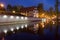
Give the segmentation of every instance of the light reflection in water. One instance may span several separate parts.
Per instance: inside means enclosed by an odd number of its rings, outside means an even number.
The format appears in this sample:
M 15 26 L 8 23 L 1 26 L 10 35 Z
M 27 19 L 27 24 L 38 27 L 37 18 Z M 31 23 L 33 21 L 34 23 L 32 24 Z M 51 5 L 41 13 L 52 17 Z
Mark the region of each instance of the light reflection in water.
M 39 22 L 41 23 L 34 23 L 34 25 L 32 24 L 31 26 L 33 27 L 30 27 L 30 25 L 26 23 L 27 24 L 21 24 L 11 25 L 7 25 L 2 27 L 1 25 L 0 30 L 3 30 L 3 28 L 6 29 L 5 32 L 6 34 L 8 30 L 9 31 L 10 28 L 10 31 L 14 31 L 15 29 L 19 30 L 19 28 L 23 29 L 25 26 L 27 29 L 27 26 L 30 30 L 30 28 L 33 30 L 37 31 L 39 27 L 40 27 L 44 28 L 46 24 L 47 26 L 47 23 L 43 22 Z M 55 24 L 55 21 L 52 21 L 53 24 Z M 6 30 L 7 30 L 7 31 L 6 32 Z
M 37 28 L 39 27 L 39 24 L 34 24 L 34 27 Z
M 55 24 L 55 21 L 52 21 L 53 24 Z
M 2 32 L 7 33 L 8 30 L 5 30 Z
M 34 24 L 34 31 L 36 32 L 38 30 L 39 26 L 39 24 Z
M 19 26 L 17 26 L 16 29 L 19 30 Z
M 41 24 L 42 28 L 46 27 L 45 26 L 43 21 Z
M 14 28 L 9 29 L 12 31 L 14 31 Z
M 25 25 L 26 29 L 28 25 L 26 23 Z
M 22 30 L 24 27 L 24 25 L 21 25 Z

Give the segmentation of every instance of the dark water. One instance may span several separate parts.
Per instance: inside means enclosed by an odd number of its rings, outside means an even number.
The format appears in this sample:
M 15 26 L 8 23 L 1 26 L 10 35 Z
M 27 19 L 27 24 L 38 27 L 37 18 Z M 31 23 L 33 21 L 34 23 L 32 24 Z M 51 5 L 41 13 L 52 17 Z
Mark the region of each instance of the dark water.
M 7 26 L 9 27 L 5 26 L 7 25 L 3 26 L 2 25 L 0 30 L 3 30 L 3 28 L 4 27 L 4 29 L 7 29 L 9 31 L 5 34 L 3 35 L 5 36 L 3 36 L 5 40 L 60 40 L 60 24 L 59 26 L 60 23 L 58 23 L 58 26 L 57 26 L 55 21 L 53 22 L 46 23 L 38 22 L 34 22 L 22 24 L 10 25 Z M 10 29 L 11 27 L 15 29 L 12 31 Z M 17 30 L 16 28 L 18 25 L 19 29 Z

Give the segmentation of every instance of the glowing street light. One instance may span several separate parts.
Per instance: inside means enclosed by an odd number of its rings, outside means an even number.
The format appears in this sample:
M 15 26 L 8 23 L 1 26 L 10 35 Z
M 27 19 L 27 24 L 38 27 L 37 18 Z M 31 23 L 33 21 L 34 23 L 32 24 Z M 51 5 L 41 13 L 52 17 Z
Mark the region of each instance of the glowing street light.
M 24 17 L 21 17 L 21 19 L 24 19 Z
M 3 18 L 7 18 L 7 15 L 4 15 Z
M 13 17 L 15 16 L 10 16 L 11 19 L 15 18 Z
M 19 16 L 16 16 L 16 19 L 19 19 Z
M 4 4 L 0 4 L 1 7 L 4 7 Z
M 26 20 L 29 18 L 25 17 L 25 21 Z
M 17 26 L 16 28 L 18 31 L 19 27 L 19 26 Z
M 42 22 L 46 22 L 46 18 L 44 18 L 43 17 Z

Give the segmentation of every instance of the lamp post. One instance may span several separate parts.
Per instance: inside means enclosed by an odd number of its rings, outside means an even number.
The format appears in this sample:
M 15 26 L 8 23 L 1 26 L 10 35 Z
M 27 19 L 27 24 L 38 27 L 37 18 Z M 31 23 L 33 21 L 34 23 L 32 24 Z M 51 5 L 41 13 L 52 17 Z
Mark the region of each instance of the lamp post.
M 4 4 L 2 3 L 0 3 L 0 13 L 5 13 L 5 11 Z
M 0 7 L 4 7 L 4 3 L 3 5 L 1 2 Z

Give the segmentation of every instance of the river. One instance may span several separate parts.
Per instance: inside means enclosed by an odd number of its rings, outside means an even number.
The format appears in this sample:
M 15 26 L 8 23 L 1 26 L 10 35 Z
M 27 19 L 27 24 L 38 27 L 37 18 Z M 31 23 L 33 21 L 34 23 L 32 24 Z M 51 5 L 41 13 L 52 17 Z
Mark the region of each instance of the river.
M 60 22 L 59 22 L 57 27 L 56 22 L 56 21 L 49 22 L 47 23 L 43 23 L 40 21 L 36 22 L 32 22 L 28 23 L 17 24 L 11 25 L 6 25 L 0 26 L 0 33 L 2 33 L 3 37 L 2 35 L 2 39 L 4 36 L 4 39 L 9 40 L 60 40 L 59 36 L 60 38 Z M 5 30 L 5 31 L 4 32 L 4 30 Z M 4 35 L 3 36 L 3 34 L 4 34 Z

